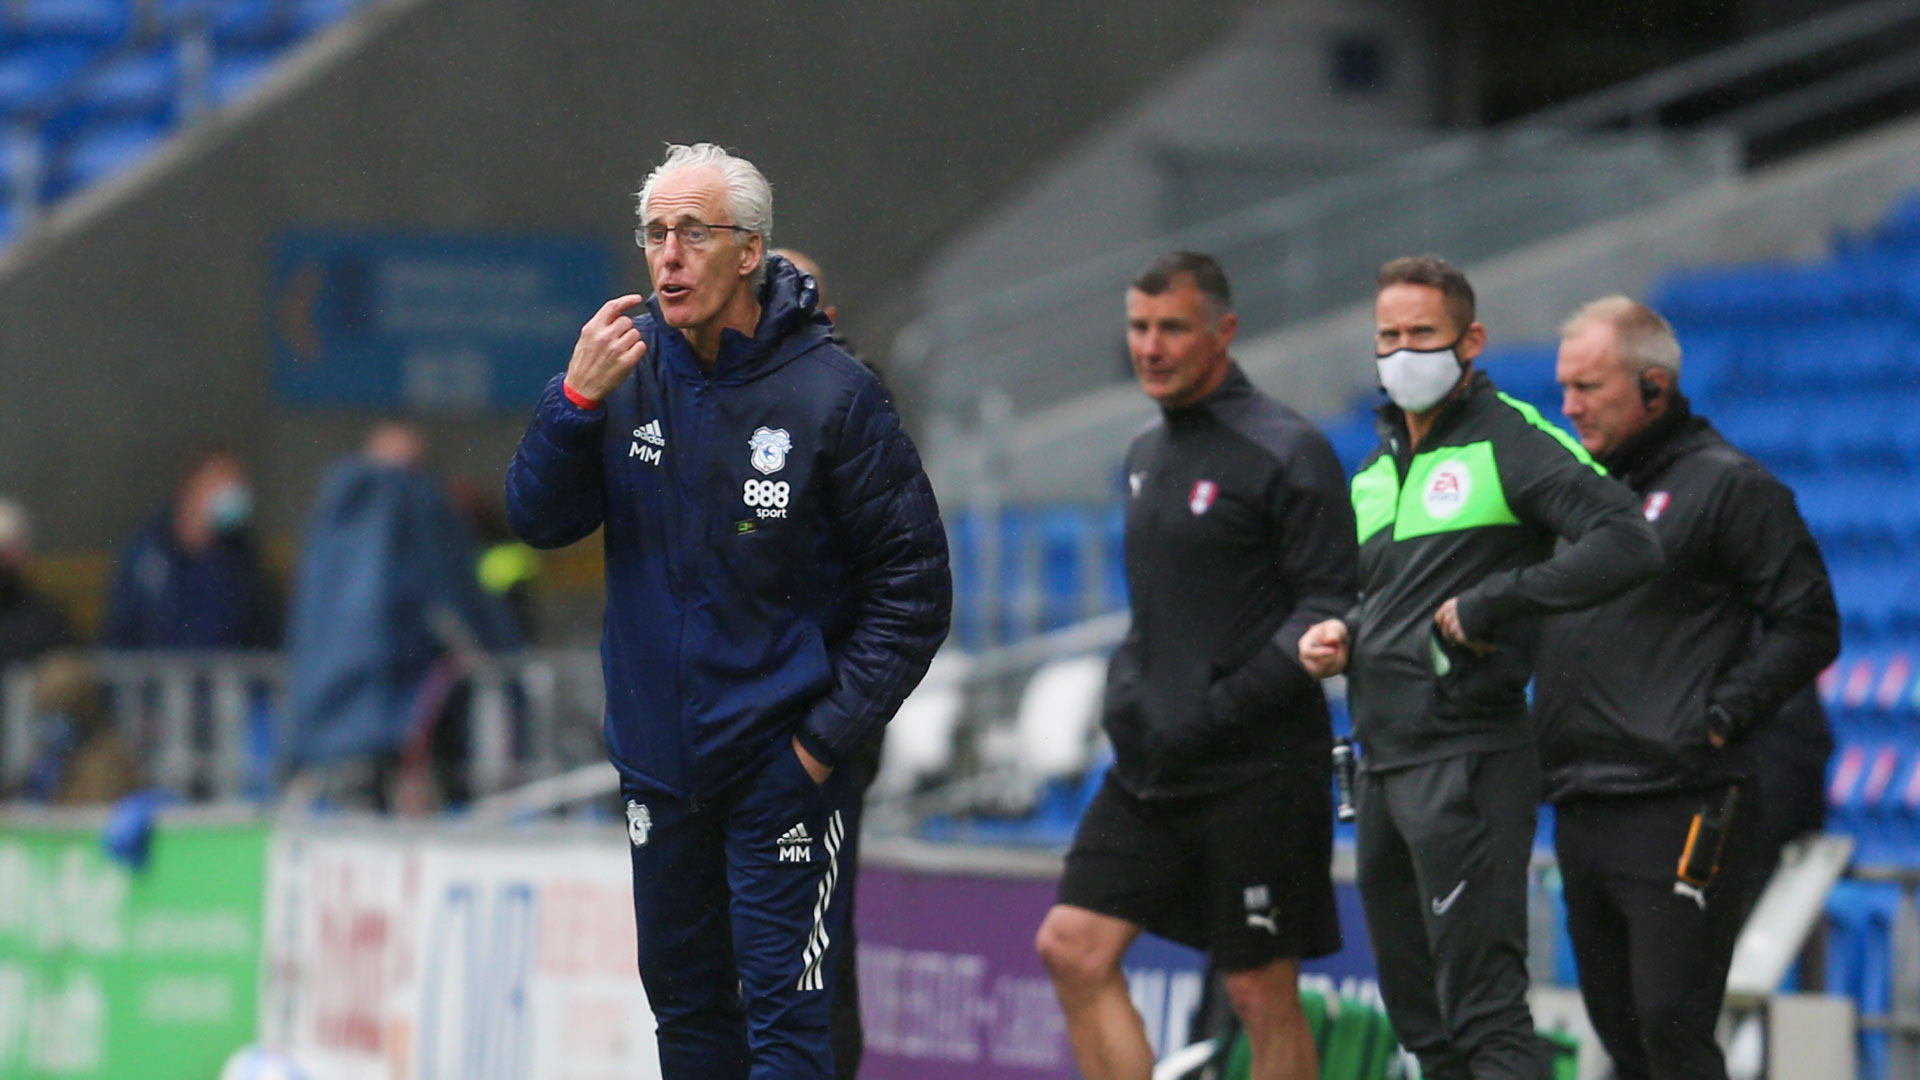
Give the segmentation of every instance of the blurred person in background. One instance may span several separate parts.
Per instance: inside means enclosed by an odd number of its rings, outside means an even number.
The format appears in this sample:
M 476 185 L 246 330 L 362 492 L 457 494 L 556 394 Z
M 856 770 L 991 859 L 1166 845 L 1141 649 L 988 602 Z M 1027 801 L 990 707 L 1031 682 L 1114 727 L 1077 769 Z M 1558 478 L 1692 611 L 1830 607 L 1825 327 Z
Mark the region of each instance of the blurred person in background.
M 535 591 L 542 570 L 539 552 L 515 537 L 506 520 L 504 508 L 493 485 L 483 486 L 463 476 L 449 481 L 449 496 L 472 530 L 481 551 L 475 569 L 482 588 L 505 604 L 521 641 L 530 645 L 538 640 Z
M 1116 759 L 1076 831 L 1055 904 L 1040 927 L 1036 946 L 1057 991 L 1080 1070 L 1090 1080 L 1148 1080 L 1153 1054 L 1120 965 L 1123 955 L 1143 929 L 1206 951 L 1249 1038 L 1254 1080 L 1314 1080 L 1319 1074 L 1316 1046 L 1298 995 L 1299 961 L 1338 952 L 1341 942 L 1332 876 L 1331 726 L 1322 687 L 1299 665 L 1297 643 L 1308 626 L 1345 611 L 1355 600 L 1356 548 L 1342 467 L 1324 436 L 1306 418 L 1256 389 L 1228 354 L 1237 328 L 1227 276 L 1210 256 L 1180 251 L 1157 258 L 1126 292 L 1127 339 L 1140 388 L 1160 406 L 1159 421 L 1134 441 L 1126 456 L 1125 562 L 1133 620 L 1109 667 L 1103 719 Z
M 33 660 L 55 648 L 74 643 L 76 639 L 70 620 L 60 606 L 29 584 L 26 575 L 33 562 L 32 522 L 25 508 L 15 500 L 0 498 L 0 676 L 12 665 Z
M 1790 818 L 1798 800 L 1792 794 L 1800 732 L 1789 729 L 1779 744 L 1759 738 L 1775 727 L 1803 728 L 1820 708 L 1811 683 L 1839 652 L 1840 620 L 1823 560 L 1788 488 L 1721 437 L 1680 392 L 1681 347 L 1665 318 L 1636 300 L 1617 295 L 1586 304 L 1564 325 L 1556 364 L 1565 413 L 1583 445 L 1640 504 L 1666 555 L 1662 574 L 1601 605 L 1544 619 L 1538 648 L 1535 710 L 1547 799 L 1555 805 L 1557 852 L 1583 1001 L 1621 1080 L 1724 1080 L 1728 1073 L 1715 1035 L 1736 938 L 1782 842 L 1763 833 L 1769 811 Z M 1785 777 L 1777 792 L 1754 780 L 1769 773 Z M 1781 706 L 1797 696 L 1799 710 L 1783 722 Z
M 1487 342 L 1467 276 L 1436 255 L 1389 261 L 1377 274 L 1375 359 L 1387 403 L 1379 409 L 1380 442 L 1350 484 L 1360 540 L 1360 603 L 1343 618 L 1315 625 L 1299 642 L 1301 662 L 1315 676 L 1348 673 L 1349 701 L 1362 754 L 1356 831 L 1357 875 L 1390 1022 L 1429 1080 L 1547 1080 L 1549 1051 L 1536 1032 L 1527 998 L 1527 897 L 1541 776 L 1526 696 L 1540 616 L 1599 605 L 1660 571 L 1660 545 L 1630 495 L 1561 430 L 1497 388 L 1474 364 Z
M 261 649 L 278 647 L 281 633 L 280 605 L 259 556 L 251 529 L 253 498 L 245 468 L 233 452 L 218 447 L 199 454 L 180 479 L 173 499 L 130 540 L 122 554 L 108 599 L 101 644 L 116 649 Z
M 282 770 L 292 775 L 287 798 L 298 805 L 315 799 L 341 808 L 389 811 L 408 740 L 429 737 L 435 746 L 435 776 L 449 801 L 463 801 L 466 783 L 460 689 L 466 665 L 476 652 L 517 648 L 520 640 L 503 603 L 483 590 L 476 575 L 476 542 L 437 479 L 424 468 L 425 439 L 410 425 L 387 422 L 370 431 L 364 450 L 329 468 L 310 517 L 298 565 L 287 638 L 290 668 Z
M 881 727 L 872 737 L 849 753 L 842 767 L 849 773 L 853 794 L 847 818 L 847 842 L 843 850 L 848 882 L 845 949 L 838 971 L 831 1030 L 835 1075 L 840 1080 L 852 1080 L 857 1077 L 864 1050 L 864 1033 L 860 1012 L 858 976 L 857 897 L 857 873 L 859 862 L 860 819 L 868 793 L 878 774 L 883 751 L 885 728 Z M 863 357 L 859 357 L 838 327 L 837 307 L 829 302 L 821 271 L 815 260 L 795 249 L 775 248 L 772 253 L 786 259 L 813 281 L 819 311 L 834 323 L 829 341 L 862 361 L 879 378 L 879 372 Z
M 848 767 L 918 683 L 947 630 L 952 598 L 944 526 L 918 454 L 873 375 L 834 344 L 812 280 L 766 248 L 772 227 L 772 190 L 757 167 L 713 144 L 673 145 L 639 192 L 639 230 L 655 295 L 612 298 L 585 324 L 565 373 L 550 382 L 506 474 L 509 517 L 517 534 L 537 548 L 563 547 L 602 529 L 608 586 L 603 647 L 608 755 L 621 774 L 629 831 L 641 975 L 655 1018 L 665 1080 L 824 1080 L 835 1075 L 830 1030 L 851 880 L 845 852 L 855 779 Z
M 114 728 L 105 687 L 91 664 L 79 655 L 61 652 L 47 656 L 36 668 L 32 709 L 44 726 L 36 755 L 29 769 L 24 797 L 61 806 L 100 805 L 114 802 L 140 787 L 140 766 L 132 749 Z

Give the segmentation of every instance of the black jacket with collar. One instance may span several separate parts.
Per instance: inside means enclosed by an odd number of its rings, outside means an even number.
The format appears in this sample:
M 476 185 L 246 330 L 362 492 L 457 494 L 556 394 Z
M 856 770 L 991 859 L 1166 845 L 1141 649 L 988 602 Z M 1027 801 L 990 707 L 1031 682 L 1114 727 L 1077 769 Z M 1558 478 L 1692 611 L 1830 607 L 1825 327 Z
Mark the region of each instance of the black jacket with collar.
M 1363 464 L 1351 483 L 1360 540 L 1360 602 L 1345 618 L 1350 631 L 1349 700 L 1368 770 L 1389 770 L 1459 755 L 1525 745 L 1532 739 L 1525 698 L 1539 617 L 1604 602 L 1658 572 L 1659 545 L 1630 498 L 1566 433 L 1542 419 L 1533 407 L 1499 392 L 1485 373 L 1475 371 L 1440 408 L 1419 445 L 1411 448 L 1404 412 L 1390 403 L 1380 410 L 1381 445 Z M 1437 609 L 1454 597 L 1467 638 L 1495 646 L 1485 657 L 1440 641 L 1433 622 Z M 1555 552 L 1557 538 L 1572 542 Z
M 1331 735 L 1322 688 L 1297 662 L 1297 643 L 1308 626 L 1343 612 L 1355 599 L 1355 533 L 1339 463 L 1325 437 L 1301 415 L 1257 390 L 1235 365 L 1222 385 L 1200 403 L 1168 411 L 1133 443 L 1127 456 L 1125 558 L 1133 623 L 1110 664 L 1104 722 L 1117 754 L 1112 776 L 1139 798 L 1208 794 L 1287 768 L 1328 772 Z
M 1554 801 L 1699 789 L 1745 775 L 1752 769 L 1739 735 L 1772 721 L 1787 698 L 1804 689 L 1838 653 L 1840 623 L 1824 562 L 1787 488 L 1677 400 L 1673 409 L 1607 459 L 1616 476 L 1637 494 L 1667 556 L 1664 573 L 1605 604 L 1545 621 L 1538 658 L 1536 706 L 1547 798 Z M 1708 737 L 1708 707 L 1718 705 L 1735 732 L 1728 750 L 1714 751 Z

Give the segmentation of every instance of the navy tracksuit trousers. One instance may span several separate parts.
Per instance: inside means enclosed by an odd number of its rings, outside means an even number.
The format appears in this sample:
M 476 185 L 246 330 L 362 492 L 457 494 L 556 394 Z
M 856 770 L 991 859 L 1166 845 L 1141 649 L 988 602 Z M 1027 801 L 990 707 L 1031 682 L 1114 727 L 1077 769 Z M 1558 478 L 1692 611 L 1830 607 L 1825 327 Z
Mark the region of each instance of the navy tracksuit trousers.
M 655 1018 L 663 1080 L 830 1080 L 834 1072 L 830 1032 L 833 990 L 844 944 L 851 878 L 852 776 L 838 768 L 823 785 L 814 783 L 785 737 L 751 771 L 718 799 L 693 801 L 624 784 L 632 860 L 640 974 Z

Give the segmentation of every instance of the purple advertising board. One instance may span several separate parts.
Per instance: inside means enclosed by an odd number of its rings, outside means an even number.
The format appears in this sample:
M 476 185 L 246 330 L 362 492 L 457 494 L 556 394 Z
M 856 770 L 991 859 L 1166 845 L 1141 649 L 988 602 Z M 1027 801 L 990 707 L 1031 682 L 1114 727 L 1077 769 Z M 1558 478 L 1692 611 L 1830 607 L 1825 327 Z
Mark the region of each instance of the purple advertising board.
M 900 860 L 874 850 L 863 860 L 856 904 L 861 1008 L 867 1045 L 861 1075 L 869 1080 L 1072 1080 L 1076 1073 L 1060 1007 L 1032 946 L 1036 929 L 1054 900 L 1059 862 L 1016 852 L 996 871 L 992 852 L 977 849 L 943 868 L 937 855 Z M 1123 961 L 1130 988 L 1158 1057 L 1187 1044 L 1190 1019 L 1204 987 L 1204 956 L 1194 950 L 1144 935 Z M 1340 953 L 1304 964 L 1303 982 L 1328 992 L 1377 1000 L 1372 954 L 1366 939 L 1357 890 L 1346 880 L 1336 884 L 1345 946 Z

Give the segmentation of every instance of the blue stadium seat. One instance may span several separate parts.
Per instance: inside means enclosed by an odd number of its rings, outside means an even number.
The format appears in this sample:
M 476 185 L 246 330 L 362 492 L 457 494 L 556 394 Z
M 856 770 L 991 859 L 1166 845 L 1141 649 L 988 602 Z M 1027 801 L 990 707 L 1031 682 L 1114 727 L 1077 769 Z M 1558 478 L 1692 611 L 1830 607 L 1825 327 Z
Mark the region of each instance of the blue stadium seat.
M 350 15 L 356 8 L 362 6 L 363 0 L 293 0 L 293 19 L 297 32 L 303 35 L 323 29 Z
M 1375 408 L 1379 399 L 1375 396 L 1371 396 L 1356 404 L 1346 415 L 1327 422 L 1323 430 L 1348 475 L 1356 471 L 1364 458 L 1378 446 L 1379 440 L 1375 426 Z
M 0 113 L 45 107 L 95 53 L 88 46 L 72 43 L 22 44 L 0 54 Z
M 1843 619 L 1843 632 L 1849 642 L 1885 644 L 1896 637 L 1920 632 L 1920 598 L 1916 597 L 1914 574 L 1911 562 L 1903 559 L 1858 562 L 1841 559 L 1830 562 L 1829 570 Z
M 1831 392 L 1809 399 L 1805 420 L 1816 452 L 1830 469 L 1855 471 L 1866 469 L 1905 471 L 1920 469 L 1920 427 L 1912 422 L 1920 405 L 1920 386 L 1866 391 Z
M 1900 248 L 1920 249 L 1920 191 L 1904 196 L 1891 208 L 1877 228 L 1870 233 L 1867 241 L 1870 246 L 1883 249 Z
M 1682 347 L 1682 387 L 1689 395 L 1702 399 L 1739 394 L 1746 374 L 1745 337 L 1736 330 L 1711 326 L 1691 326 L 1675 322 L 1674 329 Z
M 958 509 L 944 516 L 948 537 L 954 594 L 952 632 L 957 644 L 970 651 L 983 648 L 986 637 L 983 606 L 987 573 L 982 563 L 983 523 L 979 514 L 971 509 Z
M 1715 427 L 1737 446 L 1776 473 L 1802 474 L 1820 471 L 1823 464 L 1818 455 L 1806 419 L 1807 403 L 1799 398 L 1764 397 L 1743 399 L 1704 410 Z
M 1852 387 L 1898 382 L 1911 375 L 1912 334 L 1904 321 L 1886 316 L 1850 316 L 1841 319 L 1808 320 L 1789 334 L 1767 337 L 1765 353 L 1774 386 L 1817 390 L 1842 385 Z
M 1103 609 L 1109 611 L 1127 610 L 1129 602 L 1129 588 L 1126 575 L 1125 556 L 1125 506 L 1116 502 L 1103 513 L 1100 519 L 1102 557 Z
M 1651 304 L 1670 318 L 1689 325 L 1762 326 L 1771 329 L 1804 320 L 1859 315 L 1892 314 L 1899 310 L 1896 295 L 1885 278 L 1851 263 L 1825 261 L 1799 264 L 1755 264 L 1684 271 L 1669 275 L 1653 289 Z
M 144 119 L 106 121 L 87 127 L 74 136 L 56 157 L 51 190 L 56 198 L 89 185 L 101 179 L 124 170 L 163 142 L 169 133 L 167 125 Z
M 1039 595 L 1032 571 L 1029 511 L 1022 507 L 1002 507 L 998 521 L 989 526 L 997 533 L 997 557 L 988 569 L 997 587 L 993 592 L 999 615 L 995 628 L 998 643 L 1012 643 L 1032 635 L 1039 612 Z
M 1916 497 L 1913 478 L 1885 472 L 1855 476 L 1843 471 L 1837 474 L 1783 475 L 1794 487 L 1799 507 L 1825 554 L 1834 559 L 1884 559 L 1911 552 L 1920 552 L 1920 497 Z
M 0 200 L 0 249 L 13 239 L 16 229 L 16 216 L 13 204 L 10 200 Z
M 1091 512 L 1078 506 L 1054 506 L 1035 509 L 1031 519 L 1032 541 L 1035 545 L 1040 599 L 1040 629 L 1046 631 L 1077 623 L 1089 613 L 1086 594 L 1090 558 L 1099 548 Z
M 216 45 L 224 48 L 237 46 L 257 48 L 283 45 L 297 35 L 290 5 L 284 0 L 222 0 L 213 16 L 210 28 Z
M 1828 900 L 1829 938 L 1826 980 L 1827 989 L 1853 997 L 1862 1013 L 1886 1014 L 1891 1001 L 1890 932 L 1899 898 L 1899 886 L 1889 883 L 1872 883 L 1843 880 L 1836 885 Z M 1887 1033 L 1864 1031 L 1859 1035 L 1860 1075 L 1864 1080 L 1887 1080 Z
M 1538 408 L 1546 418 L 1555 419 L 1560 417 L 1561 393 L 1556 380 L 1557 344 L 1528 344 L 1492 346 L 1476 362 L 1476 366 L 1485 371 L 1501 390 Z
M 265 80 L 280 55 L 271 50 L 221 51 L 217 56 L 209 74 L 208 99 L 211 104 L 218 106 L 228 105 L 246 95 Z
M 124 40 L 136 25 L 134 0 L 17 0 L 17 7 L 13 8 L 16 18 L 9 28 L 9 34 L 17 40 L 43 42 L 75 42 L 99 45 L 110 45 Z
M 49 126 L 56 139 L 98 118 L 141 119 L 167 123 L 175 119 L 181 92 L 178 48 L 169 43 L 119 57 L 84 74 L 75 86 L 74 97 Z
M 1856 859 L 1868 863 L 1901 863 L 1910 848 L 1898 810 L 1899 789 L 1896 783 L 1910 755 L 1900 742 L 1883 742 L 1872 747 L 1865 757 L 1865 766 L 1858 790 L 1858 807 L 1852 816 L 1851 829 L 1856 839 Z

